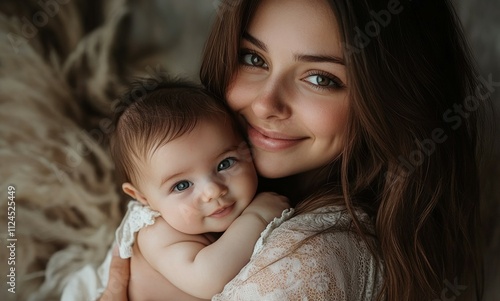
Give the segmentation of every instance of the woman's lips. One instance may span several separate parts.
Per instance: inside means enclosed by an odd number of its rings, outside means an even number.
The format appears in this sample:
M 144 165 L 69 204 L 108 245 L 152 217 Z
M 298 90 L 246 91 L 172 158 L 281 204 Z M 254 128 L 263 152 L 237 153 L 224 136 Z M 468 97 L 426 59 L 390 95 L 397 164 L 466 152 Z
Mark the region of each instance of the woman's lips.
M 252 145 L 258 148 L 269 151 L 280 151 L 285 149 L 290 148 L 298 144 L 308 138 L 300 137 L 294 137 L 284 134 L 276 132 L 269 131 L 247 124 L 247 128 L 249 139 Z

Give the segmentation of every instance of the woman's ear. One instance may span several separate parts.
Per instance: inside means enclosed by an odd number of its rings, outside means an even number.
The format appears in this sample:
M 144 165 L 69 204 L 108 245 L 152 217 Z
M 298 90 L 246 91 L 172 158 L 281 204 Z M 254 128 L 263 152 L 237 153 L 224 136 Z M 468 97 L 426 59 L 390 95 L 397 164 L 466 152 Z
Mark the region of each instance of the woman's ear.
M 130 183 L 128 182 L 126 182 L 122 184 L 122 189 L 124 192 L 125 193 L 134 199 L 145 205 L 149 205 L 149 204 L 145 196 L 134 186 Z

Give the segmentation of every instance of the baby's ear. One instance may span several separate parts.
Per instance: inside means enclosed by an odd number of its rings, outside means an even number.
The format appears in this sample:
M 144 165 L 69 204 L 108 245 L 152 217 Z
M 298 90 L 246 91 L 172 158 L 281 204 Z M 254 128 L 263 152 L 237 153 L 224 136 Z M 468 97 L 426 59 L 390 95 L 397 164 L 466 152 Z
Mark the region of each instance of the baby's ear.
M 130 183 L 128 182 L 126 182 L 122 184 L 122 189 L 124 192 L 125 193 L 134 199 L 140 202 L 145 205 L 149 205 L 149 204 L 145 196 L 134 186 Z

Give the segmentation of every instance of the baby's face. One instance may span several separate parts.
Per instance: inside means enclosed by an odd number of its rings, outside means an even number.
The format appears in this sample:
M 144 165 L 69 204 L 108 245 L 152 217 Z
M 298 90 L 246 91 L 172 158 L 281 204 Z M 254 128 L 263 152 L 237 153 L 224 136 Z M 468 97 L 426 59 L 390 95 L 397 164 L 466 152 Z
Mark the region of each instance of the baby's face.
M 179 231 L 190 234 L 225 231 L 233 221 L 237 218 L 253 199 L 257 186 L 257 176 L 247 144 L 236 134 L 229 122 L 218 121 L 200 120 L 192 131 L 177 138 L 158 148 L 152 155 L 149 162 L 143 166 L 140 189 L 153 209 L 159 211 L 164 219 L 173 227 Z

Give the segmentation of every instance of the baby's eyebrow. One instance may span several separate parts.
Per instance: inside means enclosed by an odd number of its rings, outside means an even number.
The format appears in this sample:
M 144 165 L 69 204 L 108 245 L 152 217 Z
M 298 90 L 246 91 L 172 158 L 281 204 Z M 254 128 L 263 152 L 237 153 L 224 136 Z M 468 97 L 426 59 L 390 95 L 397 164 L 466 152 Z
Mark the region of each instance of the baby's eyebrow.
M 219 153 L 218 157 L 222 156 L 228 153 L 236 151 L 241 148 L 239 144 L 234 144 L 236 145 L 232 145 L 225 148 L 220 152 Z
M 162 187 L 166 182 L 175 177 L 176 177 L 182 173 L 177 173 L 172 175 L 168 175 L 164 177 L 163 177 L 160 183 L 159 187 Z

